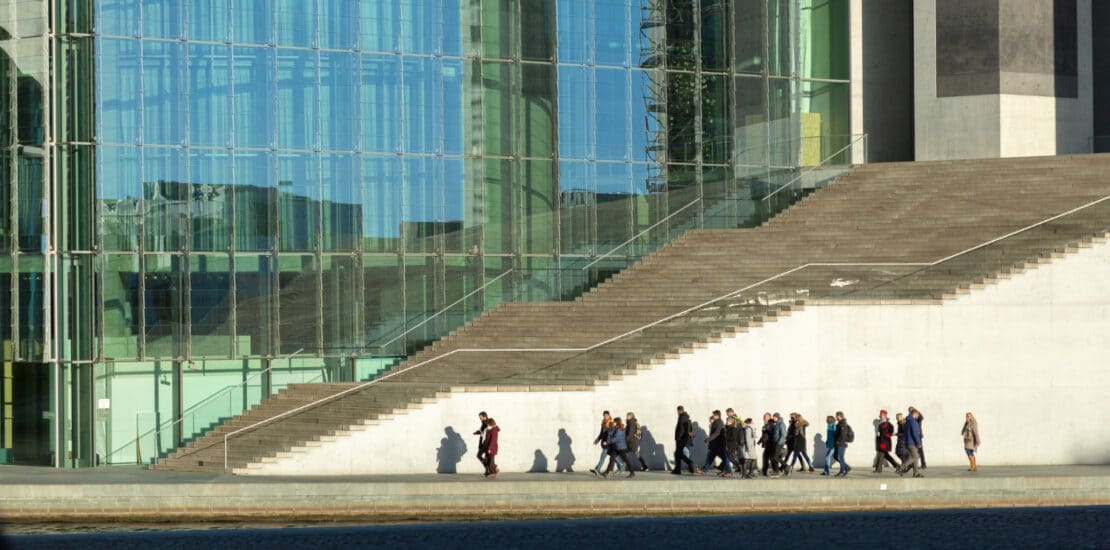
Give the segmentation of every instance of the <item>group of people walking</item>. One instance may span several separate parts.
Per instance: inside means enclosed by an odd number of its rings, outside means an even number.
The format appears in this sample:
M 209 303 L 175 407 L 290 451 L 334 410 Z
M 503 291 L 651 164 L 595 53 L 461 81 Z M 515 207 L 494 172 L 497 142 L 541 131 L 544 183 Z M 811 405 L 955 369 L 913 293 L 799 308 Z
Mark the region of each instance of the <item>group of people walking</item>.
M 807 449 L 807 430 L 811 424 L 800 413 L 792 412 L 785 419 L 778 413 L 764 413 L 762 426 L 757 431 L 752 418 L 742 418 L 730 407 L 724 413 L 715 409 L 708 418 L 709 428 L 705 442 L 708 448 L 705 461 L 700 467 L 694 463 L 692 456 L 695 438 L 695 425 L 683 406 L 678 406 L 674 435 L 675 445 L 673 474 L 681 476 L 684 464 L 691 474 L 702 475 L 714 468 L 724 477 L 732 477 L 736 473 L 745 478 L 755 478 L 758 464 L 756 447 L 761 447 L 762 468 L 759 474 L 766 477 L 786 477 L 800 464 L 798 471 L 811 473 L 815 471 Z M 925 417 L 911 405 L 906 414 L 897 413 L 892 424 L 886 410 L 881 410 L 875 424 L 875 455 L 872 468 L 874 473 L 881 473 L 887 463 L 900 475 L 911 473 L 918 479 L 926 467 L 921 425 Z M 599 431 L 594 442 L 601 450 L 597 463 L 590 471 L 597 476 L 608 477 L 614 470 L 627 471 L 627 477 L 634 477 L 637 469 L 646 471 L 650 468 L 639 453 L 642 428 L 634 413 L 628 412 L 623 420 L 604 410 Z M 826 417 L 824 475 L 831 475 L 832 464 L 838 464 L 837 477 L 847 476 L 852 469 L 846 461 L 847 447 L 855 441 L 855 433 L 842 411 Z M 486 477 L 495 477 L 499 471 L 495 463 L 499 430 L 495 421 L 484 412 L 478 414 L 482 426 L 473 434 L 479 436 L 478 457 L 484 466 Z M 973 414 L 968 412 L 961 432 L 971 471 L 977 471 L 976 452 L 980 444 L 977 422 Z

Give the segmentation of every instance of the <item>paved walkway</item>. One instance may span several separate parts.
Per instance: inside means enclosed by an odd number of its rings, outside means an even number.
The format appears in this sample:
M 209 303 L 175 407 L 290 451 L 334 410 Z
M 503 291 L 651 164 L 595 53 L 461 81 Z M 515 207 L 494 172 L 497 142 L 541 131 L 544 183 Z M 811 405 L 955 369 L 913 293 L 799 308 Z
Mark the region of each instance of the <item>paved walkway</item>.
M 665 472 L 642 472 L 634 478 L 600 479 L 588 473 L 501 474 L 496 480 L 476 475 L 417 475 L 329 477 L 268 477 L 202 473 L 153 471 L 135 467 L 110 467 L 76 470 L 4 466 L 0 468 L 0 518 L 9 521 L 230 521 L 253 520 L 294 521 L 376 521 L 478 518 L 584 517 L 613 513 L 647 515 L 797 511 L 880 510 L 1110 504 L 1110 466 L 1045 466 L 985 468 L 974 474 L 959 468 L 929 468 L 924 479 L 901 478 L 893 473 L 878 475 L 856 468 L 848 478 L 832 478 L 800 472 L 785 478 L 749 480 L 670 475 Z

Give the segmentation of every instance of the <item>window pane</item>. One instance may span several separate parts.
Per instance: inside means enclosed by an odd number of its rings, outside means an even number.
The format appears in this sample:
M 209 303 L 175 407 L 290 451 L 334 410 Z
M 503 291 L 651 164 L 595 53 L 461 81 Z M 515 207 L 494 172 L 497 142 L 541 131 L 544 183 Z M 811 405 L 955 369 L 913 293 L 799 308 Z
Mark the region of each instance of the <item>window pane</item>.
M 320 52 L 320 99 L 321 121 L 321 147 L 326 150 L 355 151 L 358 145 L 360 116 L 358 110 L 360 105 L 359 60 L 358 54 L 350 53 Z
M 189 48 L 189 141 L 190 145 L 215 146 L 227 146 L 231 144 L 232 105 L 231 82 L 231 49 L 227 46 L 191 44 Z
M 401 130 L 400 119 L 401 112 L 400 63 L 396 56 L 371 55 L 363 55 L 361 69 L 361 100 L 362 151 L 395 152 L 399 150 Z
M 362 200 L 361 221 L 362 231 L 365 236 L 363 247 L 365 251 L 380 252 L 390 252 L 399 250 L 399 231 L 401 227 L 402 185 L 400 174 L 400 162 L 397 157 L 375 156 L 364 156 L 362 171 Z
M 189 192 L 186 180 L 186 160 L 185 149 L 171 148 L 143 148 L 143 176 L 145 244 L 146 250 L 153 251 L 180 250 L 184 248 L 187 228 L 188 200 Z
M 274 44 L 275 0 L 231 0 L 233 11 L 233 28 L 234 40 L 241 43 Z
M 142 33 L 144 37 L 175 39 L 184 38 L 184 20 L 185 2 L 178 0 L 142 0 Z
M 592 0 L 565 0 L 557 3 L 558 35 L 558 58 L 561 63 L 589 63 L 593 60 L 590 55 L 591 36 L 590 32 L 592 12 Z
M 187 328 L 184 315 L 185 297 L 183 282 L 184 265 L 182 256 L 172 255 L 146 254 L 144 258 L 144 310 L 146 355 L 153 358 L 175 358 L 183 355 L 183 346 Z
M 394 2 L 361 2 L 360 35 L 360 50 L 367 51 L 394 52 L 399 50 L 400 22 L 399 12 L 401 4 Z
M 99 148 L 97 181 L 99 187 L 98 198 L 101 209 L 101 222 L 102 248 L 106 250 L 139 250 L 140 200 L 143 196 L 140 149 L 136 147 L 110 147 L 104 146 Z
M 271 153 L 259 152 L 236 151 L 234 157 L 235 182 L 234 195 L 234 204 L 235 246 L 237 250 L 252 251 L 271 250 L 275 245 L 275 224 L 277 217 L 277 172 L 275 156 Z
M 106 143 L 128 144 L 137 143 L 139 139 L 140 117 L 140 95 L 139 91 L 141 82 L 139 41 L 126 39 L 99 39 L 96 50 L 98 71 L 97 72 L 97 138 L 99 142 Z
M 555 19 L 556 2 L 548 0 L 521 0 L 520 8 L 522 21 L 521 25 L 522 29 L 519 36 L 528 38 L 522 42 L 521 57 L 526 60 L 550 61 L 554 59 Z
M 598 65 L 608 65 L 627 66 L 629 62 L 631 34 L 629 28 L 630 5 L 628 0 L 595 0 L 595 14 L 594 49 Z
M 143 310 L 143 301 L 139 291 L 139 261 L 137 255 L 127 254 L 101 254 L 101 274 L 100 281 L 103 299 L 103 343 L 105 356 L 118 359 L 135 358 L 139 356 L 140 317 Z
M 189 198 L 192 227 L 192 239 L 191 248 L 195 250 L 214 251 L 227 250 L 230 245 L 232 210 L 232 158 L 230 152 L 225 150 L 199 150 L 195 149 L 190 152 L 191 193 Z
M 595 75 L 595 87 L 597 126 L 597 158 L 603 160 L 627 160 L 629 156 L 629 139 L 630 131 L 629 108 L 630 101 L 629 92 L 628 71 L 617 69 L 597 69 Z
M 522 66 L 520 121 L 521 137 L 521 155 L 528 157 L 552 157 L 554 153 L 555 134 L 557 123 L 555 109 L 555 73 L 553 65 L 527 63 Z
M 143 122 L 144 134 L 143 139 L 145 144 L 173 145 L 181 145 L 185 143 L 187 96 L 186 98 L 185 57 L 186 49 L 184 43 L 151 41 L 144 40 L 142 48 L 143 58 Z
M 268 48 L 236 47 L 234 51 L 234 80 L 235 98 L 234 102 L 235 122 L 234 130 L 235 144 L 241 147 L 273 147 L 276 142 L 276 126 L 275 121 L 277 109 L 275 91 L 276 63 L 274 51 Z
M 277 0 L 276 12 L 277 44 L 288 46 L 315 47 L 316 43 L 317 22 L 316 15 L 316 2 L 308 2 L 304 0 Z
M 227 0 L 188 0 L 188 14 L 189 40 L 195 40 L 225 42 L 229 40 L 230 36 L 229 27 L 232 3 Z
M 273 321 L 275 296 L 273 278 L 273 257 L 265 255 L 235 255 L 236 305 L 236 338 L 237 356 L 264 355 L 270 353 L 274 327 Z
M 432 252 L 436 250 L 436 236 L 442 233 L 442 223 L 444 219 L 444 206 L 443 163 L 440 157 L 411 157 L 404 160 L 404 228 L 407 250 L 417 252 Z
M 358 156 L 350 154 L 324 154 L 321 159 L 322 213 L 323 232 L 322 237 L 323 251 L 353 251 L 357 249 L 360 234 L 362 214 L 360 164 Z
M 279 148 L 302 149 L 314 149 L 317 145 L 317 124 L 319 120 L 317 96 L 317 57 L 315 51 L 279 49 L 277 57 L 278 99 L 278 144 Z
M 279 154 L 278 160 L 279 166 L 278 182 L 280 193 L 280 207 L 281 211 L 280 226 L 281 234 L 280 249 L 284 251 L 311 251 L 316 249 L 319 219 L 320 193 L 318 174 L 318 157 L 312 153 L 298 154 Z
M 231 355 L 231 342 L 230 309 L 231 287 L 230 258 L 225 254 L 197 254 L 190 257 L 190 289 L 189 312 L 191 333 L 190 354 L 194 357 L 225 357 Z
M 591 79 L 593 73 L 592 69 L 585 67 L 559 66 L 559 151 L 561 157 L 580 159 L 594 158 L 595 145 L 596 121 L 594 114 L 594 105 L 591 99 L 594 89 Z
M 280 318 L 279 327 L 281 343 L 279 353 L 289 354 L 303 348 L 307 356 L 318 353 L 317 332 L 320 328 L 319 312 L 320 306 L 317 297 L 317 265 L 313 256 L 288 256 L 279 256 L 279 289 L 277 293 Z
M 353 50 L 357 47 L 359 34 L 359 0 L 319 0 L 320 20 L 320 46 L 323 48 Z
M 500 155 L 509 156 L 516 152 L 516 137 L 514 121 L 515 94 L 519 93 L 513 77 L 517 66 L 511 63 L 492 63 L 482 63 L 482 111 L 483 115 L 482 126 L 484 153 L 488 155 Z
M 521 197 L 524 216 L 522 231 L 524 239 L 522 246 L 522 254 L 550 254 L 554 252 L 554 219 L 558 203 L 555 179 L 555 162 L 548 160 L 526 160 L 521 163 L 522 168 L 521 179 L 523 189 Z
M 100 35 L 137 36 L 139 32 L 139 3 L 132 0 L 96 0 L 95 10 L 96 16 L 96 30 Z

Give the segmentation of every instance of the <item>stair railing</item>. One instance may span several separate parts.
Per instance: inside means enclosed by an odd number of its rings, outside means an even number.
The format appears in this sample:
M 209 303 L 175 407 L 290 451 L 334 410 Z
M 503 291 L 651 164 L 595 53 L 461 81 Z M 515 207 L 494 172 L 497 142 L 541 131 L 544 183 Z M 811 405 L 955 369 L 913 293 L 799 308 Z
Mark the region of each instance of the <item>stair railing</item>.
M 764 201 L 798 181 L 810 171 L 827 165 L 834 159 L 851 149 L 861 142 L 863 146 L 862 159 L 865 164 L 867 160 L 867 153 L 868 133 L 849 136 L 820 136 L 799 138 L 790 142 L 798 141 L 803 142 L 814 139 L 819 139 L 831 137 L 851 137 L 850 143 L 824 158 L 815 165 L 806 168 L 794 178 L 784 184 L 762 199 Z M 682 206 L 625 241 L 596 257 L 580 269 L 586 270 L 614 254 L 619 250 L 637 241 L 669 220 L 691 207 L 705 200 L 705 196 L 699 196 Z M 760 144 L 740 151 L 736 156 L 740 156 L 749 151 L 757 149 L 767 149 L 767 144 Z
M 831 154 L 814 165 L 805 167 L 796 175 L 761 198 L 762 210 L 767 217 L 761 221 L 767 221 L 774 213 L 769 212 L 768 201 L 784 190 L 793 190 L 798 183 L 808 176 L 816 174 L 820 170 L 823 174 L 822 180 L 831 181 L 850 168 L 854 163 L 851 159 L 855 156 L 856 148 L 862 146 L 861 160 L 866 164 L 868 155 L 868 134 L 862 134 L 852 138 L 848 144 Z M 845 164 L 833 164 L 831 161 L 850 151 L 849 162 Z M 827 173 L 831 166 L 836 166 L 840 168 L 831 174 Z M 816 177 L 810 186 L 815 189 L 818 185 Z M 792 203 L 791 197 L 787 196 L 787 200 Z
M 161 434 L 181 423 L 191 416 L 195 416 L 202 408 L 230 394 L 236 392 L 264 374 L 270 372 L 277 363 L 272 361 L 270 366 L 263 370 L 259 371 L 238 383 L 217 391 L 185 410 L 179 418 L 164 422 L 135 437 L 134 441 L 129 441 L 106 455 L 105 461 L 110 463 L 113 456 L 122 451 L 133 444 L 136 446 L 136 463 L 142 464 L 142 458 L 139 449 L 143 440 L 149 437 L 153 437 L 156 449 Z M 300 348 L 294 352 L 278 360 L 285 359 L 291 363 L 292 358 L 302 352 L 304 348 Z M 160 454 L 155 451 L 154 456 Z
M 425 317 L 421 322 L 407 329 L 403 332 L 385 343 L 373 346 L 377 348 L 383 354 L 386 347 L 402 339 L 415 330 L 422 327 L 433 319 L 445 313 L 452 308 L 496 282 L 513 272 L 514 268 L 509 269 L 475 289 L 448 305 L 429 316 Z
M 925 269 L 945 263 L 1100 204 L 1110 201 L 1110 194 L 1076 207 L 931 262 L 815 262 L 805 263 L 727 293 L 612 337 L 600 341 L 587 347 L 573 348 L 465 348 L 455 349 L 398 370 L 390 372 L 369 381 L 225 434 L 223 439 L 224 471 L 228 469 L 228 452 L 230 439 L 240 434 L 291 416 L 381 383 L 401 374 L 420 368 L 456 354 L 469 353 L 585 353 L 643 331 L 768 284 L 804 270 L 821 267 L 832 268 L 857 267 L 871 268 L 912 267 Z

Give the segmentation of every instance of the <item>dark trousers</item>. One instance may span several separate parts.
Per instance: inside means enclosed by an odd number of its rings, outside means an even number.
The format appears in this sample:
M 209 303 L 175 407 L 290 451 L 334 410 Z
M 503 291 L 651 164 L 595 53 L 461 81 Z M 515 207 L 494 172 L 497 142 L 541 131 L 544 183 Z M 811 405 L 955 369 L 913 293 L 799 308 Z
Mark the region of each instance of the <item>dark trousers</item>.
M 486 447 L 480 445 L 477 452 L 476 456 L 479 461 L 485 466 L 485 473 L 489 475 L 490 471 L 487 462 L 487 451 Z
M 674 467 L 673 472 L 680 473 L 682 468 L 682 462 L 686 463 L 691 473 L 694 472 L 694 465 L 691 459 L 684 454 L 685 446 L 680 443 L 676 442 L 676 447 L 674 455 Z
M 768 467 L 772 468 L 772 471 L 777 471 L 777 464 L 774 459 L 775 453 L 775 447 L 769 444 L 768 446 L 764 447 L 762 458 L 763 464 L 762 469 L 762 473 L 764 476 L 768 475 Z
M 921 469 L 926 469 L 926 463 L 924 451 L 922 446 L 918 446 L 918 457 L 920 464 Z
M 628 469 L 629 477 L 634 476 L 634 470 L 631 466 L 629 459 L 627 450 L 616 450 L 610 449 L 609 452 L 610 459 L 607 467 L 603 475 L 608 475 L 614 468 L 618 457 L 624 464 L 629 465 Z
M 495 455 L 493 454 L 485 453 L 483 463 L 486 469 L 486 475 L 493 475 L 497 474 L 499 470 L 495 463 Z
M 881 472 L 884 464 L 884 462 L 889 463 L 893 468 L 897 469 L 900 465 L 889 452 L 884 450 L 878 450 L 876 454 L 874 461 L 873 467 L 877 472 Z
M 638 451 L 639 445 L 638 440 L 637 442 L 628 443 L 628 457 L 632 458 L 639 462 L 643 470 L 649 469 L 646 463 L 640 455 Z M 635 467 L 632 463 L 626 462 L 625 463 L 630 469 L 634 469 Z
M 724 449 L 716 449 L 710 447 L 705 464 L 703 466 L 702 470 L 707 470 L 713 466 L 713 463 L 716 458 L 720 458 L 722 462 L 722 466 L 727 474 L 732 472 L 731 463 Z

